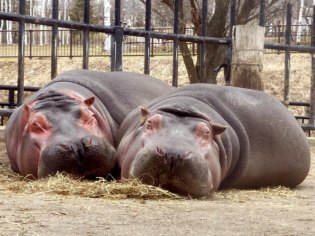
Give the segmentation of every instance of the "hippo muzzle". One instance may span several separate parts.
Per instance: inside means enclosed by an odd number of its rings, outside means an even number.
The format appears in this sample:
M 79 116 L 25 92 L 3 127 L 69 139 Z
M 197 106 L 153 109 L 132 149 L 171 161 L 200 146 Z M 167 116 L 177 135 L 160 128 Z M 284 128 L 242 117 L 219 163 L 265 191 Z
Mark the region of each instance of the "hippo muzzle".
M 92 135 L 88 135 L 75 140 L 57 141 L 50 144 L 42 151 L 38 167 L 38 178 L 40 178 L 54 175 L 58 172 L 66 172 L 71 175 L 89 178 L 100 176 L 107 176 L 114 166 L 116 154 L 114 147 L 100 138 Z
M 203 156 L 196 152 L 188 149 L 186 150 L 179 150 L 175 148 L 169 148 L 155 146 L 141 149 L 137 154 L 134 161 L 132 162 L 129 174 L 129 178 L 139 178 L 143 183 L 161 187 L 170 191 L 185 195 L 197 196 L 202 196 L 210 192 L 213 188 L 213 182 L 211 173 L 209 170 L 207 162 Z

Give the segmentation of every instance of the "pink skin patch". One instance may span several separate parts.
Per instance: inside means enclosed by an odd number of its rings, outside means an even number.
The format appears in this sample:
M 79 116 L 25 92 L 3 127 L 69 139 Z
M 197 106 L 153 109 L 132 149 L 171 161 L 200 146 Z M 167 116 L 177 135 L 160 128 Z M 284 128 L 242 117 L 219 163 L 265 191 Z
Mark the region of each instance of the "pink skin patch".
M 146 136 L 150 136 L 154 134 L 155 132 L 161 128 L 162 115 L 158 114 L 155 114 L 150 117 L 150 119 L 149 117 L 145 123 L 144 128 L 144 135 Z
M 209 145 L 211 140 L 213 137 L 213 135 L 211 131 L 209 126 L 204 122 L 199 122 L 196 126 L 195 132 L 195 136 L 197 140 L 200 145 L 200 147 L 204 148 L 208 146 Z
M 66 95 L 73 98 L 78 101 L 81 105 L 80 122 L 81 120 L 80 125 L 84 128 L 90 131 L 97 136 L 105 138 L 111 145 L 114 145 L 113 137 L 112 134 L 111 129 L 107 120 L 103 118 L 94 106 L 93 106 L 95 99 L 96 98 L 92 97 L 86 99 L 81 96 L 81 95 L 71 92 L 66 91 L 65 94 Z
M 19 149 L 17 159 L 17 163 L 23 175 L 32 174 L 36 179 L 37 173 L 38 165 L 42 150 L 46 146 L 46 142 L 49 138 L 52 133 L 52 129 L 45 115 L 39 112 L 32 113 L 31 109 L 34 104 L 29 105 L 25 105 L 26 114 L 29 116 L 28 121 L 25 126 L 22 137 L 21 141 L 24 144 L 19 145 Z

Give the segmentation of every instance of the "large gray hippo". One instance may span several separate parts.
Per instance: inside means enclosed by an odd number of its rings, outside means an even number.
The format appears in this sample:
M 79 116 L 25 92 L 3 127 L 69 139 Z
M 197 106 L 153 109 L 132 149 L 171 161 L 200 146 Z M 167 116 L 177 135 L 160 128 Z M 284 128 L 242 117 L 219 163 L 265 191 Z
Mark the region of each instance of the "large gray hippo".
M 72 70 L 62 74 L 38 91 L 13 113 L 6 126 L 5 137 L 6 146 L 12 169 L 24 176 L 30 175 L 36 178 L 54 175 L 57 171 L 90 178 L 108 175 L 114 166 L 116 161 L 115 139 L 118 127 L 124 118 L 131 110 L 168 91 L 172 87 L 161 81 L 146 75 L 124 72 L 100 72 L 84 70 Z
M 298 123 L 285 106 L 273 97 L 263 92 L 245 89 L 204 84 L 186 85 L 154 100 L 145 108 L 137 108 L 128 115 L 122 123 L 117 136 L 117 141 L 119 145 L 117 150 L 119 165 L 121 169 L 121 178 L 138 178 L 147 184 L 156 185 L 177 193 L 199 197 L 221 188 L 254 188 L 279 185 L 293 187 L 301 183 L 307 175 L 310 167 L 310 152 L 306 137 Z

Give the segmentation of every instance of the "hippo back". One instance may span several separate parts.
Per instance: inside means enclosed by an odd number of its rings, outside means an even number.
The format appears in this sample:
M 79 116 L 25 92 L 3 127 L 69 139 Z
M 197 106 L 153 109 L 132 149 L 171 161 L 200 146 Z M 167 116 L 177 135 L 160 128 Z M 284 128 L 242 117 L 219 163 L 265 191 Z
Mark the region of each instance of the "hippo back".
M 119 125 L 128 113 L 133 109 L 140 105 L 145 104 L 149 101 L 165 93 L 173 88 L 162 81 L 151 76 L 132 72 L 103 72 L 79 69 L 68 71 L 60 75 L 47 85 L 46 88 L 65 87 L 65 83 L 69 83 L 79 85 L 91 91 L 102 103 L 107 109 L 114 120 Z M 72 84 L 71 88 L 73 88 Z

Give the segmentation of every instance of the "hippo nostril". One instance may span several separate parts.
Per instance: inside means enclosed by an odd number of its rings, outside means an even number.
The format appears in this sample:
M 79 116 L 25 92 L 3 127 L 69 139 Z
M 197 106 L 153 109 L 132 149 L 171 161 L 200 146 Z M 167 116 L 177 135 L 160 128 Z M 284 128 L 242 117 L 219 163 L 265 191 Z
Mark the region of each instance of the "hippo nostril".
M 93 144 L 93 138 L 90 136 L 85 136 L 87 137 L 83 137 L 81 140 L 82 145 L 84 149 L 86 149 L 92 146 Z
M 156 148 L 156 154 L 159 156 L 165 156 L 165 153 L 164 152 L 161 148 L 157 147 Z
M 60 147 L 66 151 L 68 151 L 72 150 L 72 146 L 68 144 L 62 143 L 58 145 L 60 146 Z
M 191 151 L 186 151 L 182 157 L 185 158 L 189 157 L 191 153 Z

